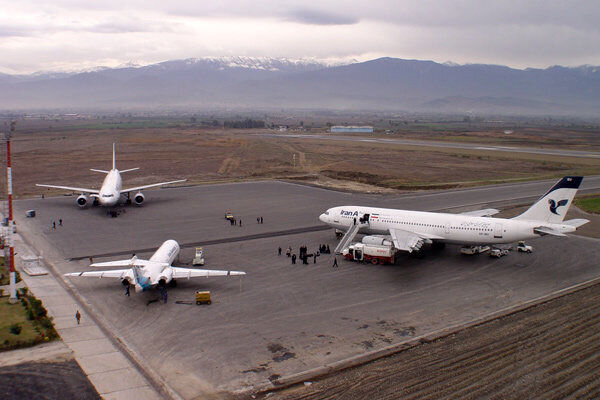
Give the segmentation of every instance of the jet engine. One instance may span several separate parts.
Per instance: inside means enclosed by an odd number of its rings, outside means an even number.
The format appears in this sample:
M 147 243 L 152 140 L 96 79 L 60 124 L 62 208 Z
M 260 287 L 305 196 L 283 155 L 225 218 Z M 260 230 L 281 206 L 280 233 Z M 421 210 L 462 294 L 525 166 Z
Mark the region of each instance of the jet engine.
M 84 208 L 87 204 L 89 200 L 88 196 L 81 194 L 76 200 L 77 205 L 82 208 Z
M 145 196 L 140 192 L 139 191 L 136 195 L 135 193 L 134 200 L 133 198 L 135 204 L 137 205 L 141 205 L 144 201 L 145 200 Z
M 391 238 L 388 235 L 387 237 L 382 235 L 370 235 L 368 236 L 364 236 L 362 240 L 362 243 L 366 244 L 391 246 L 392 244 Z

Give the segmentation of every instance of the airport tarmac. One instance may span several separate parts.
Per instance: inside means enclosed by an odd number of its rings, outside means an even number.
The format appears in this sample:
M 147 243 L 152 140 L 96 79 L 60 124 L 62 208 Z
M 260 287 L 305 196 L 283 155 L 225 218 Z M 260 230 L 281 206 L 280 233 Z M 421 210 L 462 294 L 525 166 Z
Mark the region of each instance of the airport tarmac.
M 280 182 L 256 182 L 146 191 L 147 204 L 142 207 L 128 207 L 116 218 L 107 217 L 105 209 L 78 209 L 73 196 L 15 201 L 18 229 L 40 252 L 52 248 L 60 255 L 50 260 L 61 273 L 87 269 L 89 255 L 96 261 L 128 257 L 134 252 L 141 258 L 171 237 L 184 245 L 179 261 L 184 265 L 191 261 L 194 244 L 204 244 L 206 268 L 245 270 L 247 277 L 180 280 L 177 288 L 169 289 L 169 303 L 146 303 L 159 296 L 152 291 L 126 297 L 120 282 L 107 279 L 70 279 L 77 291 L 142 358 L 143 363 L 158 373 L 183 399 L 219 392 L 238 392 L 266 385 L 283 378 L 411 339 L 449 326 L 458 325 L 599 276 L 596 262 L 600 252 L 599 241 L 582 237 L 544 238 L 530 242 L 536 247 L 532 255 L 513 252 L 507 258 L 495 259 L 485 256 L 462 257 L 454 245 L 436 253 L 429 251 L 422 259 L 403 254 L 396 266 L 373 266 L 347 262 L 338 257 L 339 269 L 332 268 L 333 255 L 318 256 L 317 263 L 291 265 L 289 258 L 277 255 L 277 247 L 307 245 L 310 253 L 322 242 L 334 249 L 336 240 L 331 229 L 319 230 L 318 214 L 334 205 L 355 204 L 423 210 L 474 209 L 537 199 L 553 184 L 553 180 L 449 191 L 388 195 L 371 195 L 339 192 Z M 178 300 L 191 300 L 196 289 L 211 290 L 214 301 L 209 307 L 174 303 Z M 589 191 L 600 189 L 600 177 L 587 177 L 583 188 Z M 231 226 L 222 216 L 228 210 L 244 222 L 242 226 Z M 24 218 L 27 209 L 36 209 L 37 218 Z M 52 229 L 51 222 L 63 219 L 63 226 Z M 257 224 L 256 217 L 264 217 L 264 224 Z

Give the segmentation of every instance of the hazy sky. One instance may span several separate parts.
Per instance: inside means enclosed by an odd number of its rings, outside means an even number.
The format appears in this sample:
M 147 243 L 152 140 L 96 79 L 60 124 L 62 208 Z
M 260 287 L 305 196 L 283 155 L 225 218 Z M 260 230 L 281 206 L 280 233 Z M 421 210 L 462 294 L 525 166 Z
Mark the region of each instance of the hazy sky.
M 174 59 L 211 56 L 259 56 L 340 60 L 364 60 L 385 56 L 412 59 L 426 59 L 442 62 L 503 64 L 518 68 L 557 65 L 575 66 L 585 64 L 600 65 L 600 5 L 596 0 L 574 1 L 421 0 L 365 1 L 254 0 L 208 1 L 179 0 L 99 1 L 69 0 L 36 1 L 24 0 L 0 0 L 0 72 L 19 73 L 53 70 L 79 70 L 96 66 L 118 66 L 126 63 L 147 64 Z

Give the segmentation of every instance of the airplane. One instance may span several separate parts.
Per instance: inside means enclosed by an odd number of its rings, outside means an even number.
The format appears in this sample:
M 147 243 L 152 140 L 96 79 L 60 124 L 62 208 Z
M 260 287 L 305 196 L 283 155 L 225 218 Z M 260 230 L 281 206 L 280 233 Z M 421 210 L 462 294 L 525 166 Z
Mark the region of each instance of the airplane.
M 64 276 L 73 277 L 84 277 L 113 278 L 120 279 L 122 284 L 127 287 L 134 286 L 136 292 L 146 291 L 154 287 L 164 288 L 168 285 L 175 286 L 175 279 L 187 279 L 199 277 L 230 276 L 241 276 L 247 274 L 242 271 L 195 269 L 176 267 L 171 265 L 180 252 L 180 245 L 174 240 L 166 240 L 148 260 L 139 259 L 135 255 L 130 259 L 96 263 L 92 263 L 89 267 L 130 267 L 126 269 L 105 270 L 68 273 Z
M 186 181 L 186 179 L 139 186 L 126 189 L 122 189 L 122 182 L 121 173 L 134 171 L 140 168 L 133 168 L 121 171 L 116 168 L 115 145 L 113 142 L 113 157 L 112 168 L 110 171 L 94 169 L 89 170 L 107 174 L 100 189 L 93 189 L 54 185 L 42 184 L 37 184 L 35 186 L 61 189 L 78 192 L 82 194 L 76 198 L 76 202 L 79 207 L 84 208 L 89 202 L 90 198 L 93 198 L 93 205 L 98 205 L 110 207 L 118 204 L 122 194 L 127 193 L 127 198 L 126 202 L 128 205 L 131 201 L 130 196 L 130 192 L 138 192 L 133 196 L 133 201 L 136 205 L 140 205 L 144 202 L 145 197 L 141 190 Z
M 565 176 L 526 211 L 512 219 L 500 218 L 490 218 L 500 210 L 488 209 L 467 212 L 460 214 L 415 211 L 357 206 L 345 206 L 330 208 L 319 216 L 320 221 L 346 233 L 336 248 L 336 253 L 340 252 L 347 246 L 357 233 L 389 236 L 397 249 L 409 252 L 418 251 L 425 243 L 441 246 L 446 243 L 463 245 L 504 244 L 548 235 L 555 236 L 565 236 L 590 221 L 585 219 L 563 220 L 583 179 L 579 176 Z

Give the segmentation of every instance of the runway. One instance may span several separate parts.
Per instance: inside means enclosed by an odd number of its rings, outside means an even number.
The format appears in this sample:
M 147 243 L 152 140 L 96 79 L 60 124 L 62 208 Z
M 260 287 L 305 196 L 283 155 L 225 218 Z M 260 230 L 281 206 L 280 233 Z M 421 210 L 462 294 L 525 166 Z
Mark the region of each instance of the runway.
M 101 262 L 112 258 L 100 255 L 128 257 L 134 252 L 141 258 L 169 237 L 185 245 L 178 264 L 189 265 L 196 244 L 205 246 L 206 268 L 244 270 L 249 274 L 245 278 L 182 280 L 169 293 L 169 303 L 146 303 L 158 296 L 151 291 L 126 297 L 120 283 L 106 279 L 71 279 L 75 288 L 143 358 L 147 365 L 163 377 L 184 399 L 214 393 L 237 393 L 271 383 L 288 376 L 359 355 L 452 325 L 463 323 L 599 276 L 597 264 L 600 248 L 596 240 L 577 237 L 532 240 L 534 255 L 515 253 L 498 260 L 486 256 L 462 257 L 455 245 L 438 252 L 428 252 L 423 259 L 403 255 L 396 266 L 372 266 L 338 260 L 340 268 L 332 269 L 333 256 L 320 256 L 316 264 L 292 265 L 287 257 L 277 255 L 277 248 L 307 246 L 311 253 L 320 244 L 337 244 L 332 230 L 321 230 L 317 217 L 324 210 L 335 205 L 356 204 L 422 210 L 467 210 L 533 201 L 545 193 L 555 181 L 519 183 L 458 190 L 389 195 L 371 195 L 339 192 L 288 183 L 267 181 L 147 191 L 144 207 L 126 207 L 118 218 L 109 218 L 102 209 L 77 209 L 73 196 L 15 201 L 18 227 L 40 250 L 53 249 L 61 256 L 51 260 L 62 273 L 87 270 L 87 257 L 94 255 Z M 191 300 L 197 289 L 211 290 L 214 302 L 211 306 L 176 305 L 175 300 Z M 600 177 L 585 177 L 582 189 L 590 191 L 600 190 Z M 232 226 L 222 217 L 227 210 L 243 221 L 243 226 Z M 24 217 L 26 209 L 36 209 L 38 216 L 32 220 Z M 61 218 L 65 225 L 52 230 L 51 221 Z M 264 224 L 257 224 L 256 217 L 264 217 Z
M 461 143 L 437 141 L 406 139 L 386 138 L 346 136 L 334 134 L 274 134 L 267 133 L 258 135 L 265 137 L 289 138 L 312 139 L 340 141 L 346 141 L 387 144 L 392 144 L 425 147 L 431 147 L 470 150 L 478 150 L 519 153 L 550 155 L 583 158 L 600 158 L 600 153 L 585 151 L 559 149 L 503 146 L 472 143 Z

